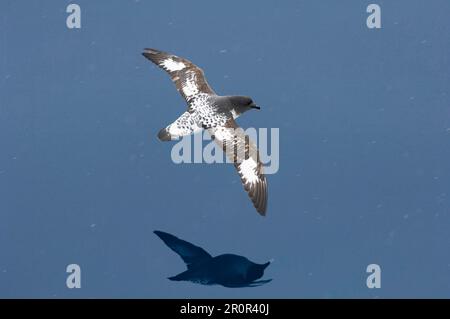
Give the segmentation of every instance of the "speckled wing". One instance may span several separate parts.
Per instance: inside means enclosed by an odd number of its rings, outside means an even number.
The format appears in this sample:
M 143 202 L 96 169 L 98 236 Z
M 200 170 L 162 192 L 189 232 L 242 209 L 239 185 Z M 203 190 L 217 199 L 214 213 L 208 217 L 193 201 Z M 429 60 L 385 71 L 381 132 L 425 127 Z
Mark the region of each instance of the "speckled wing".
M 243 185 L 254 205 L 258 213 L 264 216 L 266 213 L 268 194 L 267 180 L 263 172 L 263 167 L 260 161 L 257 147 L 237 124 L 231 117 L 224 126 L 214 127 L 207 129 L 217 144 L 220 145 L 228 157 L 234 164 L 240 176 Z
M 188 60 L 159 50 L 146 48 L 148 49 L 144 49 L 143 55 L 148 59 L 164 70 L 169 74 L 177 89 L 186 101 L 189 103 L 192 98 L 201 93 L 215 95 L 215 93 L 209 85 L 206 80 L 203 70 Z

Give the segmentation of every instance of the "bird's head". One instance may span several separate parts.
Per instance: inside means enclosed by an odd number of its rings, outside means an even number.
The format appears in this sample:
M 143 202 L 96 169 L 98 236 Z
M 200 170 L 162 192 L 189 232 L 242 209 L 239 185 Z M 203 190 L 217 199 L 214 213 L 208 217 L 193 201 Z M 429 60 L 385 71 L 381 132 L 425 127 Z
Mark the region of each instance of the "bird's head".
M 250 281 L 254 281 L 260 278 L 264 275 L 264 270 L 269 266 L 271 262 L 268 262 L 264 264 L 253 264 L 248 270 L 247 275 L 247 279 Z
M 260 110 L 260 107 L 256 105 L 250 97 L 244 96 L 231 96 L 230 99 L 234 109 L 238 114 L 241 114 L 251 109 L 255 109 Z

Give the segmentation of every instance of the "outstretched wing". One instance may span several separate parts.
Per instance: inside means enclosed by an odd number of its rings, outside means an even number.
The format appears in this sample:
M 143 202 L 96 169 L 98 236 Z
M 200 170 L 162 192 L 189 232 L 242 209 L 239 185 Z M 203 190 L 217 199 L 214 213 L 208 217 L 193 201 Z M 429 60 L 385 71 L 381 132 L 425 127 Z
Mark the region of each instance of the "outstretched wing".
M 263 167 L 260 161 L 257 147 L 231 117 L 224 126 L 214 127 L 207 129 L 218 145 L 220 145 L 229 158 L 234 164 L 240 176 L 244 187 L 252 201 L 258 213 L 264 216 L 266 212 L 268 195 L 267 183 L 266 178 L 263 172 Z
M 180 239 L 170 234 L 160 231 L 154 231 L 155 234 L 171 249 L 181 257 L 186 264 L 188 268 L 192 264 L 200 262 L 206 259 L 212 258 L 212 256 L 203 249 L 188 242 Z
M 215 95 L 215 93 L 209 85 L 206 80 L 203 70 L 188 60 L 171 54 L 154 49 L 144 49 L 143 55 L 148 59 L 167 72 L 175 84 L 177 89 L 187 102 L 195 96 L 200 93 L 212 94 Z

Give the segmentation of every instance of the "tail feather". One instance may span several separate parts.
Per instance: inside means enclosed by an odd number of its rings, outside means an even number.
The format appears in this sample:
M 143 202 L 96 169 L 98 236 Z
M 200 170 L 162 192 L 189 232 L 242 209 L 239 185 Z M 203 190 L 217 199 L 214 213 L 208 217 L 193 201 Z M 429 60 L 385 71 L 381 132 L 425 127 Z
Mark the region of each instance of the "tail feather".
M 172 137 L 168 130 L 166 128 L 159 130 L 158 136 L 159 140 L 164 141 L 168 141 L 172 140 Z
M 171 277 L 168 277 L 169 280 L 174 281 L 182 281 L 189 280 L 189 270 L 187 270 L 183 272 Z
M 174 281 L 182 281 L 182 279 L 180 279 L 179 275 L 175 275 L 177 276 L 168 277 L 169 280 Z

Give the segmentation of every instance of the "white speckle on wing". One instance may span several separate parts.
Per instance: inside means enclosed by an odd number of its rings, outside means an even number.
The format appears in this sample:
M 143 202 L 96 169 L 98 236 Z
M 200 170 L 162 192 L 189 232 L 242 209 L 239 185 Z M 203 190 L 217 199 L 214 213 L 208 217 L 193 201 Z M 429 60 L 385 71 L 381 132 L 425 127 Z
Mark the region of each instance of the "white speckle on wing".
M 184 81 L 182 89 L 185 96 L 190 97 L 195 95 L 199 93 L 199 90 L 197 84 L 195 80 L 195 74 L 191 72 L 190 76 L 187 77 L 185 83 Z
M 173 59 L 170 58 L 165 60 L 162 63 L 163 67 L 172 72 L 175 71 L 179 71 L 185 68 L 187 66 L 182 62 L 178 62 L 173 60 Z
M 258 181 L 259 179 L 257 174 L 256 173 L 257 164 L 252 157 L 248 159 L 243 161 L 242 162 L 239 167 L 240 171 L 243 176 L 247 181 L 248 182 L 252 184 Z
M 209 102 L 209 97 L 207 94 L 199 93 L 194 97 L 190 103 L 190 106 L 194 109 L 198 111 L 204 111 L 206 110 L 209 114 L 211 111 L 211 106 Z
M 202 129 L 203 128 L 199 126 L 195 120 L 195 117 L 188 112 L 185 112 L 173 123 L 169 125 L 166 129 L 170 134 L 173 138 L 177 138 L 188 135 L 196 133 Z
M 214 133 L 215 137 L 220 141 L 232 141 L 234 136 L 232 133 L 234 131 L 232 130 L 222 128 L 218 128 Z

